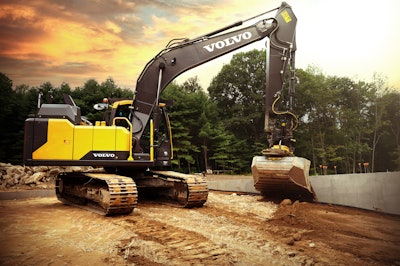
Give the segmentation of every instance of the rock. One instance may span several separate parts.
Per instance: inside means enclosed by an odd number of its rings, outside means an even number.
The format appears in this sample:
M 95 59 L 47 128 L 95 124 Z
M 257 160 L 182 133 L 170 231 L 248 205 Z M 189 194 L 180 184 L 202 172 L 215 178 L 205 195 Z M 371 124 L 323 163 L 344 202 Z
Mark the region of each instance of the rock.
M 4 181 L 6 182 L 4 182 L 7 188 L 8 187 L 14 186 L 14 179 L 8 176 L 7 175 Z
M 311 242 L 310 244 L 309 242 L 309 247 L 312 248 L 316 247 L 315 246 L 315 243 Z
M 16 173 L 12 173 L 14 174 L 9 175 L 9 179 L 12 179 L 13 184 L 17 184 L 19 183 L 20 175 Z
M 39 184 L 40 182 L 46 175 L 44 172 L 38 172 L 36 173 L 35 173 L 31 176 L 25 180 L 25 184 Z
M 280 248 L 277 248 L 273 250 L 272 253 L 272 254 L 276 256 L 281 254 L 281 252 L 282 252 Z
M 47 173 L 47 176 L 51 178 L 55 178 L 60 172 L 60 169 L 58 168 L 54 168 L 50 169 Z
M 285 199 L 281 201 L 280 206 L 287 206 L 292 205 L 292 201 L 289 199 Z
M 32 167 L 33 172 L 47 172 L 49 170 L 48 166 L 36 166 Z
M 26 180 L 31 176 L 34 174 L 32 173 L 26 173 L 20 177 L 19 182 L 20 185 L 24 185 Z
M 72 167 L 44 166 L 38 166 L 30 167 L 28 166 L 14 165 L 7 163 L 0 163 L 0 188 L 3 189 L 19 186 L 30 185 L 28 186 L 32 187 L 39 185 L 43 185 L 43 183 L 54 183 L 55 177 L 61 172 L 84 172 L 91 171 L 102 172 L 105 170 L 101 167 L 97 168 L 94 168 L 90 166 Z
M 293 237 L 289 237 L 285 239 L 284 242 L 288 245 L 294 245 L 294 241 Z
M 65 172 L 79 172 L 81 169 L 81 167 L 77 166 L 67 166 L 64 168 Z
M 6 171 L 7 175 L 11 175 L 15 176 L 18 175 L 22 175 L 25 171 L 24 172 L 24 167 L 20 166 L 11 166 L 6 169 Z
M 93 167 L 89 166 L 66 166 L 65 168 L 64 166 L 64 171 L 67 172 L 84 172 L 93 171 Z
M 289 252 L 288 255 L 290 257 L 295 257 L 296 255 L 296 253 L 294 252 Z
M 293 240 L 295 241 L 299 241 L 303 238 L 302 237 L 301 233 L 297 233 L 293 235 Z
M 30 167 L 24 167 L 24 170 L 26 174 L 31 175 L 34 173 L 33 169 Z
M 316 264 L 313 259 L 307 259 L 303 261 L 302 265 L 309 266 L 311 266 L 316 265 Z

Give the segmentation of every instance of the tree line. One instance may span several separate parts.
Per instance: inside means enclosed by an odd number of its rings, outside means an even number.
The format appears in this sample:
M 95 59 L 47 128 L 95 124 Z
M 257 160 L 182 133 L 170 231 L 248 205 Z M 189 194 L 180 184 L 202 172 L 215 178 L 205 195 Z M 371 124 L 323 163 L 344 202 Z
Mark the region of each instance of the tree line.
M 299 119 L 299 128 L 295 131 L 296 145 L 295 155 L 311 159 L 311 174 L 355 173 L 400 170 L 400 92 L 386 87 L 384 78 L 376 74 L 371 82 L 355 81 L 347 77 L 327 76 L 314 66 L 306 69 L 296 69 L 296 75 L 300 81 L 296 86 L 295 106 L 294 111 Z M 203 171 L 207 169 L 222 170 L 234 173 L 249 173 L 252 158 L 268 146 L 264 131 L 265 73 L 265 50 L 254 50 L 235 54 L 229 64 L 225 64 L 213 79 L 206 92 L 200 85 L 197 77 L 191 78 L 181 84 L 171 82 L 161 95 L 164 100 L 173 100 L 174 104 L 168 108 L 172 126 L 175 156 L 173 162 L 175 168 L 181 171 L 194 172 Z M 83 115 L 91 121 L 102 120 L 103 113 L 93 109 L 93 105 L 105 98 L 133 98 L 133 91 L 129 89 L 122 89 L 110 78 L 100 84 L 91 78 L 83 86 L 72 89 L 66 82 L 55 88 L 49 81 L 37 87 L 19 85 L 14 88 L 11 80 L 4 74 L 0 73 L 0 86 L 4 101 L 1 108 L 0 119 L 2 126 L 0 137 L 0 161 L 21 164 L 22 158 L 24 120 L 31 114 L 36 114 L 38 93 L 43 93 L 43 100 L 58 103 L 63 103 L 63 93 L 70 94 L 80 108 Z

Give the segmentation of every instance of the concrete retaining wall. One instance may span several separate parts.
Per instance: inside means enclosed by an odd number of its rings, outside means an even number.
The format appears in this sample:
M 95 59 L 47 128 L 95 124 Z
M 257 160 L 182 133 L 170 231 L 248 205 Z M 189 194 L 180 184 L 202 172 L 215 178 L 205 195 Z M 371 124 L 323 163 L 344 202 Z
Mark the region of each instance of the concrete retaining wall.
M 212 190 L 224 191 L 239 192 L 254 193 L 258 194 L 261 192 L 256 191 L 254 187 L 254 182 L 251 176 L 250 178 L 246 179 L 221 180 L 207 181 L 208 187 L 208 188 Z
M 377 211 L 392 214 L 400 215 L 400 172 L 392 172 L 388 173 L 353 174 L 316 176 L 310 176 L 310 181 L 316 195 L 318 202 L 335 204 L 348 206 Z M 238 192 L 259 193 L 254 188 L 253 178 L 246 179 L 224 180 L 208 181 L 208 187 L 212 190 L 216 190 Z
M 350 206 L 387 213 L 400 215 L 400 172 L 381 173 L 359 174 L 330 175 L 322 176 L 311 176 L 310 180 L 319 202 L 336 204 Z

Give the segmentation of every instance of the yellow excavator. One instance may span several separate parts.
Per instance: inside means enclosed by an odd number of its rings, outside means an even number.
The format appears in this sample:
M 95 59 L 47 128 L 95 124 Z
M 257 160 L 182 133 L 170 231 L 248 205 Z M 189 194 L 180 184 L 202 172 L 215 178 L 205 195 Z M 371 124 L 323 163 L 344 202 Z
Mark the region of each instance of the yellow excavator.
M 271 182 L 283 183 L 287 180 L 297 180 L 299 184 L 308 182 L 308 170 L 306 160 L 294 156 L 291 149 L 293 147 L 291 134 L 297 125 L 297 117 L 290 111 L 279 111 L 278 94 L 284 86 L 286 70 L 291 67 L 291 79 L 294 79 L 294 63 L 296 18 L 288 4 L 282 3 L 280 7 L 244 21 L 238 22 L 193 39 L 174 39 L 152 59 L 146 65 L 138 78 L 133 99 L 123 99 L 95 104 L 96 109 L 106 109 L 104 121 L 97 121 L 93 124 L 82 117 L 80 109 L 69 95 L 64 95 L 64 104 L 40 104 L 37 114 L 25 121 L 24 151 L 24 164 L 32 166 L 38 165 L 57 166 L 87 166 L 102 167 L 105 172 L 62 172 L 56 178 L 56 196 L 64 203 L 75 205 L 106 215 L 125 214 L 131 213 L 137 203 L 138 194 L 151 195 L 158 200 L 183 207 L 200 207 L 207 201 L 208 191 L 206 180 L 204 176 L 179 173 L 167 170 L 173 157 L 173 149 L 171 128 L 166 109 L 169 103 L 161 100 L 160 95 L 169 83 L 182 73 L 197 66 L 240 48 L 265 38 L 270 39 L 267 48 L 267 95 L 266 109 L 267 133 L 274 145 L 261 156 L 254 157 L 252 169 L 256 181 L 254 186 L 262 191 L 266 191 Z M 276 11 L 275 17 L 262 19 L 250 26 L 243 27 L 243 23 Z M 277 121 L 281 122 L 277 128 Z

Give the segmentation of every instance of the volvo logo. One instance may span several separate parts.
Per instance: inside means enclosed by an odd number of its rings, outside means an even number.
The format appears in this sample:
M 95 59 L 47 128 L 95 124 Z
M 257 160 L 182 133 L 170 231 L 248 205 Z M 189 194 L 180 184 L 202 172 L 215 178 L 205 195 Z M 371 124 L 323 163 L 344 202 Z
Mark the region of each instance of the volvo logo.
M 236 43 L 240 43 L 242 40 L 246 40 L 251 38 L 252 36 L 251 32 L 247 32 L 241 33 L 237 35 L 233 36 L 217 42 L 212 43 L 202 47 L 205 49 L 209 52 L 213 52 L 215 49 L 221 49 L 225 47 L 230 46 Z
M 93 156 L 97 158 L 114 158 L 115 156 L 115 154 L 113 153 L 93 153 Z

